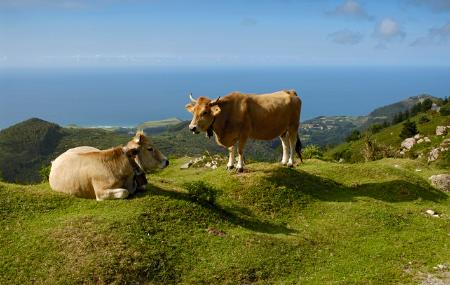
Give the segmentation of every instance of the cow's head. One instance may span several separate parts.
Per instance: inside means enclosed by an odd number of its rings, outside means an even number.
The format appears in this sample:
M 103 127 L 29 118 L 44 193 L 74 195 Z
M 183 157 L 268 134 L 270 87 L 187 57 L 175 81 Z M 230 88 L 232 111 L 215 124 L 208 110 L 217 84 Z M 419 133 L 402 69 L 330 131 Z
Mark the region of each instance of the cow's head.
M 141 169 L 147 172 L 152 169 L 158 168 L 164 168 L 169 165 L 168 159 L 159 151 L 148 137 L 142 131 L 138 131 L 131 141 L 130 140 L 124 148 L 125 153 L 132 159 L 133 159 Z
M 196 134 L 197 134 L 201 131 L 206 131 L 210 128 L 214 121 L 214 117 L 218 115 L 221 111 L 220 107 L 218 106 L 220 97 L 218 99 L 214 100 L 204 97 L 199 97 L 198 99 L 194 99 L 190 93 L 190 98 L 191 102 L 185 106 L 187 110 L 193 114 L 192 120 L 189 126 L 189 130 Z

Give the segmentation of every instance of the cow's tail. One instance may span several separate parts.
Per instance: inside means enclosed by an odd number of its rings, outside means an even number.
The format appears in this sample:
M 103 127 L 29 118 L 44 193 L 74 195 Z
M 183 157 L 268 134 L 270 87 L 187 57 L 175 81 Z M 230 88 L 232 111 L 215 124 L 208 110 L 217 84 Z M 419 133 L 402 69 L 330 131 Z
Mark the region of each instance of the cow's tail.
M 302 147 L 302 144 L 298 135 L 297 134 L 297 139 L 295 147 L 295 150 L 300 159 L 301 162 L 303 163 L 301 151 Z

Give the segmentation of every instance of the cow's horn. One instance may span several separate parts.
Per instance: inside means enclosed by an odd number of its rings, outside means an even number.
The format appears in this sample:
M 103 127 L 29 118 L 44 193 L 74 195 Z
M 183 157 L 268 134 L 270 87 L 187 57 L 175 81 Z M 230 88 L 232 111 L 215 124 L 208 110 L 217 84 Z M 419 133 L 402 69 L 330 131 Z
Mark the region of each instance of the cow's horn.
M 209 106 L 217 105 L 219 101 L 220 97 L 220 96 L 215 100 L 214 100 L 209 103 L 211 105 Z
M 190 100 L 195 103 L 196 103 L 196 100 L 192 97 L 192 93 L 190 93 L 189 96 Z

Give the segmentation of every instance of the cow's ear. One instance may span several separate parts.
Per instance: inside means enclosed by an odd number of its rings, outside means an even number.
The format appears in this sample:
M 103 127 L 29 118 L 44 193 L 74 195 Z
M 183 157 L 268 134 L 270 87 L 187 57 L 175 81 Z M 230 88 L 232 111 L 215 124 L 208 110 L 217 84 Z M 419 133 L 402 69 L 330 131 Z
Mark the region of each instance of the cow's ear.
M 194 105 L 191 103 L 189 103 L 185 105 L 186 110 L 191 113 L 194 111 Z
M 221 111 L 220 107 L 217 105 L 215 105 L 211 107 L 211 113 L 213 116 L 217 116 Z
M 125 148 L 124 149 L 124 150 L 127 156 L 130 157 L 135 157 L 139 152 L 139 148 L 137 147 L 127 147 Z

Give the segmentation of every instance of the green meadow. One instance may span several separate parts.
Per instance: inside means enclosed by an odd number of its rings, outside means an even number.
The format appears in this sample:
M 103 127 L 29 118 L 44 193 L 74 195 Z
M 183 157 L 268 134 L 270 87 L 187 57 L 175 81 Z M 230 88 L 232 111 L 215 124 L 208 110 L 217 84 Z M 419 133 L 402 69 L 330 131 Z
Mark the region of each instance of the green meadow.
M 149 183 L 147 189 L 128 199 L 102 202 L 71 197 L 51 191 L 47 183 L 28 186 L 0 182 L 0 244 L 0 284 L 167 284 L 173 283 L 196 284 L 268 284 L 418 284 L 427 276 L 449 282 L 444 273 L 434 268 L 440 264 L 450 264 L 450 202 L 447 194 L 431 187 L 427 178 L 443 171 L 416 160 L 400 159 L 384 159 L 367 163 L 341 164 L 316 160 L 309 160 L 292 168 L 285 168 L 276 163 L 249 163 L 244 174 L 226 171 L 223 166 L 216 170 L 203 168 L 179 169 L 188 158 L 172 160 L 168 168 L 148 175 Z M 425 212 L 430 208 L 440 216 L 432 217 Z

